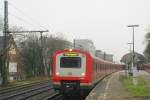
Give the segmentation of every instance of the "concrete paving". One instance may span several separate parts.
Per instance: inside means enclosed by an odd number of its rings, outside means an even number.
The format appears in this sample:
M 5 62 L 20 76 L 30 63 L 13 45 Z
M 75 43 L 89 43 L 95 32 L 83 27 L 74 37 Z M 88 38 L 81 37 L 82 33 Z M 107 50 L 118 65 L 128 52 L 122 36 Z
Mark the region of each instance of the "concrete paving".
M 132 95 L 132 94 L 127 91 L 127 90 L 123 85 L 120 80 L 120 76 L 126 73 L 123 71 L 120 72 L 117 72 L 108 77 L 101 82 L 94 88 L 86 99 L 87 100 L 150 100 L 150 97 L 136 97 Z M 146 83 L 150 85 L 150 73 L 148 73 L 144 71 L 139 71 L 138 74 L 139 75 L 143 77 L 145 79 Z

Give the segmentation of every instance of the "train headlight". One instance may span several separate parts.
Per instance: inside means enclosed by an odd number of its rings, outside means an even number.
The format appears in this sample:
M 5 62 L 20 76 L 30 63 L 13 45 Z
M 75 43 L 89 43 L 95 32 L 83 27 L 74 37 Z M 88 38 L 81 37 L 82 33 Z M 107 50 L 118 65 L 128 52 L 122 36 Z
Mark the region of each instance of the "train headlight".
M 85 76 L 85 73 L 81 73 L 82 76 Z
M 69 49 L 70 53 L 72 50 L 73 49 Z
M 59 75 L 59 72 L 56 72 L 56 75 Z

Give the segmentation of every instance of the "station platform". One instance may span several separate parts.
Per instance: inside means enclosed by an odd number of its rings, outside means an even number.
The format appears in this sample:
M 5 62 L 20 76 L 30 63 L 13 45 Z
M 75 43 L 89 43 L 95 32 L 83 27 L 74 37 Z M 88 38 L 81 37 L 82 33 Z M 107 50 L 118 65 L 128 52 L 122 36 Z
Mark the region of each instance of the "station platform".
M 86 100 L 150 100 L 150 96 L 135 96 L 126 89 L 123 84 L 120 80 L 120 76 L 125 75 L 125 72 L 123 71 L 121 71 L 119 72 L 114 73 L 110 76 L 109 76 L 106 78 L 91 91 L 88 97 L 86 97 Z M 150 73 L 143 71 L 139 71 L 137 75 L 142 76 L 146 83 L 147 84 L 150 86 Z

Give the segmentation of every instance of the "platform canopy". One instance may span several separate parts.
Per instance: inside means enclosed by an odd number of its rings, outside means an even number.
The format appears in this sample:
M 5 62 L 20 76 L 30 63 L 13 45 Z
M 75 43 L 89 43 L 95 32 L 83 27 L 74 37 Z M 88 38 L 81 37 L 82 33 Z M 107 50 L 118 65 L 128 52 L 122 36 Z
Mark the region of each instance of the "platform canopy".
M 132 52 L 130 53 L 128 53 L 123 56 L 120 61 L 121 62 L 128 64 L 126 63 L 130 64 L 132 61 L 132 56 L 133 56 Z M 146 59 L 145 58 L 143 55 L 136 52 L 135 53 L 135 60 L 134 58 L 135 62 L 135 63 L 142 62 Z

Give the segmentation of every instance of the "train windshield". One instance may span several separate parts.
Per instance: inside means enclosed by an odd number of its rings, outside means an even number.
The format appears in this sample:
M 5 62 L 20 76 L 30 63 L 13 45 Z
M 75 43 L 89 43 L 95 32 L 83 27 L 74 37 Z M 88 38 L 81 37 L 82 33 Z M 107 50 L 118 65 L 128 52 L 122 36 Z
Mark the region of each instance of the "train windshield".
M 81 68 L 81 58 L 79 57 L 62 57 L 60 60 L 60 67 L 63 68 Z

